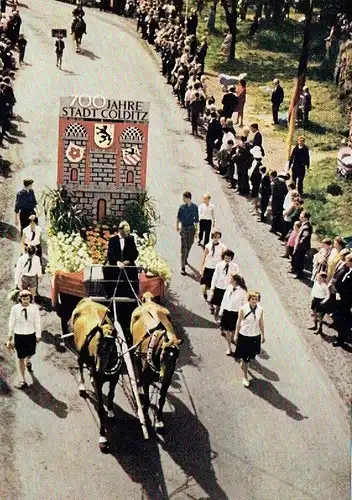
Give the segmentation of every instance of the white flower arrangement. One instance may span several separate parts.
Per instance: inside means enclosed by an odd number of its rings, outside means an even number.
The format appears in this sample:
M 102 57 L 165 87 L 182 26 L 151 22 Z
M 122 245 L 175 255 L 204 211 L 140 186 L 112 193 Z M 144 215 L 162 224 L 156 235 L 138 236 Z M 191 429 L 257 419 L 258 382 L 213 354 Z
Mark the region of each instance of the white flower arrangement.
M 59 270 L 69 272 L 76 272 L 93 263 L 90 256 L 87 244 L 78 233 L 74 233 L 68 236 L 60 232 L 56 235 L 48 232 L 48 250 L 49 262 L 45 272 L 52 274 Z
M 137 265 L 143 267 L 146 271 L 150 273 L 161 277 L 165 282 L 170 283 L 172 275 L 171 269 L 167 262 L 158 255 L 155 249 L 156 239 L 154 236 L 150 235 L 149 236 L 145 235 L 141 238 L 134 234 L 136 244 L 139 254 L 137 261 Z

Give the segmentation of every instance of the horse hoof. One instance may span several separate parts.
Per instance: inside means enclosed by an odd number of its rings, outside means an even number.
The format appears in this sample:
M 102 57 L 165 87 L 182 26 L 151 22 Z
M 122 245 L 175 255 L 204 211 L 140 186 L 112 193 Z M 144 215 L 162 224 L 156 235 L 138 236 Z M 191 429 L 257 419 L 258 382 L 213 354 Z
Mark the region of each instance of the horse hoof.
M 107 415 L 108 418 L 113 418 L 115 417 L 114 412 L 113 410 L 108 410 Z

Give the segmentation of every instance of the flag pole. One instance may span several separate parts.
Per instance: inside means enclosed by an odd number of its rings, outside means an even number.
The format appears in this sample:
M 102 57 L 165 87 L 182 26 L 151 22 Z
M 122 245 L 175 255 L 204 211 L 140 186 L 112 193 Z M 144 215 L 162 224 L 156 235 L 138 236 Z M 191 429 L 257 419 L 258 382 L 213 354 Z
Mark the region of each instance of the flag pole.
M 291 101 L 288 114 L 288 120 L 289 130 L 287 138 L 287 161 L 290 157 L 292 148 L 295 129 L 298 104 L 301 93 L 305 84 L 307 70 L 309 51 L 309 45 L 311 32 L 311 28 L 313 8 L 313 0 L 309 0 L 309 3 L 305 17 L 305 23 L 302 47 L 299 61 L 296 84 Z

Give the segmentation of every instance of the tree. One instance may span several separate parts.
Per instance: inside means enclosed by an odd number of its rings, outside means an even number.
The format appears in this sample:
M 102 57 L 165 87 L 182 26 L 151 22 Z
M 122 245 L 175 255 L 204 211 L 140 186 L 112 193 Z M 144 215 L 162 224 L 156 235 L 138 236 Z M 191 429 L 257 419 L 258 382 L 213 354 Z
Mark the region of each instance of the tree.
M 226 22 L 228 26 L 229 31 L 232 37 L 231 40 L 231 44 L 229 53 L 228 57 L 228 61 L 234 61 L 235 59 L 236 50 L 237 28 L 237 19 L 238 15 L 237 12 L 238 0 L 221 0 L 221 2 L 225 12 Z

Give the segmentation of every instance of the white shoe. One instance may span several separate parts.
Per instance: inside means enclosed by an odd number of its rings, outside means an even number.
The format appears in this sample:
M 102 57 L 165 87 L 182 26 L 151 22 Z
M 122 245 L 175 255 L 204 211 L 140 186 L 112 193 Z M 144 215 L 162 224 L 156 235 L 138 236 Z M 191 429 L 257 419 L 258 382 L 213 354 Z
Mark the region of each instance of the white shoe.
M 244 378 L 243 377 L 242 382 L 244 387 L 249 387 L 250 383 L 248 379 Z

